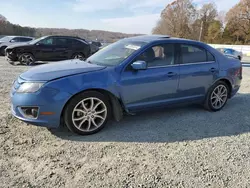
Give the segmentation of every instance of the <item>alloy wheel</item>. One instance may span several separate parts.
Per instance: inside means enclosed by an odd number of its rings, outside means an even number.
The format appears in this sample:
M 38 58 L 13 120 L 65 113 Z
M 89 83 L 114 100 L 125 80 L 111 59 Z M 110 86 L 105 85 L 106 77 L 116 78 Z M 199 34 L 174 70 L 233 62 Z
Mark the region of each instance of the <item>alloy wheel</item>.
M 228 96 L 228 91 L 225 85 L 218 85 L 213 91 L 211 95 L 211 99 L 210 97 L 211 103 L 213 108 L 217 110 L 223 107 L 225 104 L 227 100 Z
M 20 63 L 23 64 L 29 65 L 33 63 L 34 61 L 33 57 L 29 54 L 25 54 L 21 56 L 20 59 Z
M 93 131 L 97 129 L 102 126 L 102 125 L 105 121 L 107 117 L 107 108 L 104 102 L 97 98 L 92 97 L 84 99 L 77 104 L 73 110 L 72 115 L 72 121 L 75 127 L 79 130 L 84 132 L 88 132 Z

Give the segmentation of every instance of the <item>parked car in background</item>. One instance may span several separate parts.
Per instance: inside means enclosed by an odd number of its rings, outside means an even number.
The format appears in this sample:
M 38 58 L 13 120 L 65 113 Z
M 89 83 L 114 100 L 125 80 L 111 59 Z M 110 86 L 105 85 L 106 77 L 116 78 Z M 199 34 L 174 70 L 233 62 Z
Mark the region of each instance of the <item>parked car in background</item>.
M 112 43 L 102 43 L 102 45 L 98 48 L 101 49 L 102 49 L 106 47 Z
M 37 39 L 25 44 L 18 44 L 10 46 L 6 48 L 6 55 L 9 62 L 12 63 L 15 61 L 19 61 L 22 64 L 28 65 L 32 64 L 36 61 L 55 61 L 71 59 L 80 59 L 82 60 L 88 58 L 91 54 L 90 46 L 85 40 L 78 37 L 64 36 L 46 36 Z
M 33 37 L 19 36 L 6 36 L 2 38 L 0 38 L 0 55 L 5 55 L 5 50 L 8 46 L 18 43 L 24 43 L 34 40 L 34 38 Z
M 240 60 L 241 61 L 243 56 L 242 52 L 240 52 L 230 48 L 217 48 L 217 50 L 224 54 L 228 56 L 232 56 L 232 57 Z
M 97 46 L 95 42 L 91 41 L 89 42 L 91 50 L 91 55 L 92 55 L 98 51 L 99 50 L 99 46 L 98 45 Z
M 200 42 L 182 39 L 171 38 L 167 36 L 155 35 L 149 36 L 141 36 L 124 39 L 110 45 L 91 56 L 85 61 L 73 60 L 63 61 L 58 63 L 43 65 L 32 68 L 20 75 L 14 83 L 11 93 L 12 109 L 12 114 L 23 121 L 31 124 L 53 128 L 57 128 L 62 121 L 71 131 L 83 135 L 96 133 L 104 127 L 108 120 L 112 117 L 117 121 L 121 120 L 123 113 L 133 114 L 145 110 L 162 108 L 176 104 L 196 103 L 203 104 L 205 108 L 211 111 L 218 111 L 222 109 L 230 98 L 236 94 L 240 87 L 242 76 L 242 66 L 239 60 L 233 59 L 229 59 L 213 48 L 206 44 Z

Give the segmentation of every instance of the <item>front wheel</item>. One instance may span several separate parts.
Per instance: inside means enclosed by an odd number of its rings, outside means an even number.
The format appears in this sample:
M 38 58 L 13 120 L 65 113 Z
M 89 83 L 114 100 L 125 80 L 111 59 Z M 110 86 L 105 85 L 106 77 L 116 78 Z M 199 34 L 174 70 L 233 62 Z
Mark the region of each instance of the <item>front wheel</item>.
M 222 109 L 226 104 L 228 99 L 229 93 L 229 89 L 228 85 L 224 82 L 222 81 L 220 81 L 218 82 L 212 86 L 208 92 L 207 96 L 205 100 L 205 104 L 204 105 L 207 110 L 212 111 L 218 111 Z
M 98 92 L 93 91 L 89 91 L 87 92 L 81 93 L 72 98 L 67 105 L 64 112 L 64 121 L 69 130 L 78 134 L 82 135 L 86 135 L 93 134 L 99 131 L 104 127 L 107 122 L 108 121 L 111 109 L 108 99 L 102 94 Z
M 35 61 L 35 59 L 33 55 L 29 53 L 24 53 L 20 55 L 19 58 L 18 57 L 20 63 L 26 65 L 32 65 Z

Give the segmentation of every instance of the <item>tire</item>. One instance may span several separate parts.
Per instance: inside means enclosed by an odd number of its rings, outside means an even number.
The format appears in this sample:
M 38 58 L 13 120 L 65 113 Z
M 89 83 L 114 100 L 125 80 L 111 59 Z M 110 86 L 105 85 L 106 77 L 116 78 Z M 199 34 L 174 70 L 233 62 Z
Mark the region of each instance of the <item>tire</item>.
M 24 53 L 20 55 L 19 55 L 18 59 L 21 65 L 22 64 L 23 66 L 23 64 L 26 65 L 31 65 L 35 63 L 35 57 L 30 53 Z
M 95 91 L 88 91 L 79 94 L 73 97 L 66 106 L 63 115 L 64 122 L 68 129 L 71 131 L 80 135 L 88 135 L 96 133 L 100 131 L 106 124 L 111 114 L 111 106 L 107 97 L 100 93 Z
M 73 53 L 72 59 L 74 59 L 85 60 L 85 56 L 81 53 L 75 53 L 74 55 Z
M 205 109 L 206 109 L 213 112 L 219 111 L 225 106 L 227 102 L 229 97 L 229 93 L 230 91 L 229 87 L 226 83 L 222 81 L 218 81 L 210 88 L 207 94 L 204 104 Z M 221 91 L 220 93 L 219 95 L 219 90 Z M 216 97 L 219 96 L 219 99 Z M 215 107 L 216 106 L 218 107 Z
M 5 56 L 5 52 L 6 46 L 2 46 L 0 49 L 0 56 Z

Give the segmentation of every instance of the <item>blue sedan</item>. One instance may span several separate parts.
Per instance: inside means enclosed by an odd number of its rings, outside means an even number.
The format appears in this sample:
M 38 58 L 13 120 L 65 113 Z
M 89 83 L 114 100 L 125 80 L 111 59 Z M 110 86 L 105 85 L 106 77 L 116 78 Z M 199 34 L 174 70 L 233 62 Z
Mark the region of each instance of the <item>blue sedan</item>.
M 63 124 L 67 126 L 69 130 L 82 135 L 92 134 L 101 130 L 110 118 L 120 121 L 124 114 L 134 114 L 139 111 L 162 108 L 177 104 L 196 103 L 203 104 L 206 109 L 210 111 L 218 111 L 222 109 L 230 98 L 236 94 L 240 87 L 242 76 L 242 67 L 240 61 L 236 59 L 228 58 L 210 46 L 200 42 L 157 35 L 150 35 L 123 39 L 106 47 L 90 57 L 86 61 L 74 60 L 68 60 L 46 65 L 37 66 L 21 74 L 14 83 L 11 91 L 12 111 L 13 115 L 21 120 L 30 124 L 52 128 L 56 128 Z

